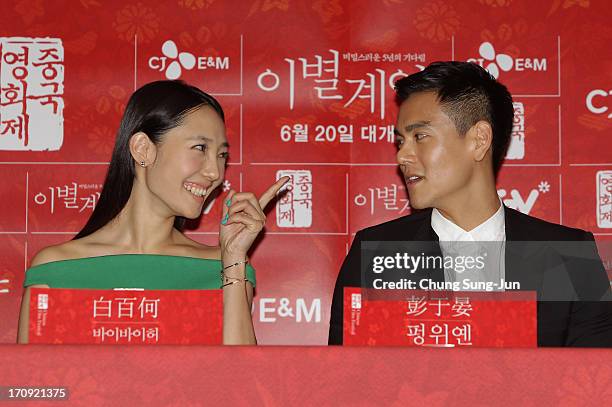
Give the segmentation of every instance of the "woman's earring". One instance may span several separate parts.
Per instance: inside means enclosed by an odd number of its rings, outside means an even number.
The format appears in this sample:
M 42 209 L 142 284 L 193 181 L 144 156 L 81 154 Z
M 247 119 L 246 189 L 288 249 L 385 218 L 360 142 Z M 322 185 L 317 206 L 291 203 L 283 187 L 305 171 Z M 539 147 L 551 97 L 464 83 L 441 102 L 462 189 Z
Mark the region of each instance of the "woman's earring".
M 141 161 L 140 164 L 141 167 L 145 167 L 145 162 L 143 161 Z

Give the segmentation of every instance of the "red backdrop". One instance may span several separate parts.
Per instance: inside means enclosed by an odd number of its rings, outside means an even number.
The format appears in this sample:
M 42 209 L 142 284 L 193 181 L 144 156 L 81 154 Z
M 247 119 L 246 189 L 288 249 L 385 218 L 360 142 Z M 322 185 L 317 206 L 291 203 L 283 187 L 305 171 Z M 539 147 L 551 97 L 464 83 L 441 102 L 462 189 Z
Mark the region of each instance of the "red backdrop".
M 573 0 L 520 1 L 516 0 L 441 1 L 385 0 L 378 2 L 333 0 L 329 1 L 258 0 L 249 2 L 225 2 L 218 0 L 180 0 L 160 2 L 79 0 L 65 1 L 20 0 L 3 5 L 0 17 L 0 245 L 0 342 L 14 342 L 24 272 L 32 256 L 42 247 L 69 239 L 84 224 L 97 200 L 124 105 L 134 89 L 152 80 L 181 78 L 217 96 L 226 110 L 228 138 L 232 146 L 226 185 L 259 193 L 282 171 L 294 174 L 293 193 L 269 212 L 266 235 L 252 257 L 259 276 L 253 314 L 260 344 L 326 344 L 331 295 L 337 272 L 356 230 L 409 213 L 408 197 L 395 167 L 391 127 L 396 117 L 391 82 L 438 60 L 472 60 L 483 65 L 509 87 L 516 103 L 513 143 L 499 180 L 499 192 L 507 205 L 546 220 L 591 230 L 599 242 L 612 240 L 612 178 L 611 129 L 612 107 L 609 8 L 605 1 Z M 221 205 L 215 201 L 189 236 L 207 244 L 216 244 Z

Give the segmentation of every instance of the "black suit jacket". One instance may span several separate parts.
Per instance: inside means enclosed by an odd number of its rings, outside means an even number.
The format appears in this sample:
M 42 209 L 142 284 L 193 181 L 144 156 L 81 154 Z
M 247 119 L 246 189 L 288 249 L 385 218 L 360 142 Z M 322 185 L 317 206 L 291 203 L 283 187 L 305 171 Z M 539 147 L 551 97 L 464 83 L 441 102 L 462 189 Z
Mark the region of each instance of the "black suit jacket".
M 505 226 L 506 242 L 529 242 L 522 245 L 518 243 L 507 243 L 505 255 L 505 281 L 519 281 L 523 290 L 532 290 L 538 292 L 537 314 L 538 346 L 565 346 L 612 347 L 612 305 L 609 280 L 597 251 L 593 235 L 585 231 L 547 222 L 505 207 Z M 437 236 L 431 226 L 431 208 L 382 224 L 368 228 L 358 232 L 338 276 L 333 296 L 330 321 L 329 345 L 341 345 L 343 338 L 343 295 L 344 287 L 370 286 L 361 276 L 361 241 L 429 241 L 440 252 Z M 576 245 L 554 247 L 555 242 L 584 242 Z M 575 291 L 575 297 L 567 301 L 567 290 Z M 550 290 L 551 286 L 560 293 L 556 301 L 550 301 L 556 294 Z M 442 271 L 432 278 L 444 281 Z M 560 269 L 560 274 L 550 274 L 550 270 Z M 567 280 L 567 284 L 555 280 L 551 285 L 551 276 L 556 280 Z

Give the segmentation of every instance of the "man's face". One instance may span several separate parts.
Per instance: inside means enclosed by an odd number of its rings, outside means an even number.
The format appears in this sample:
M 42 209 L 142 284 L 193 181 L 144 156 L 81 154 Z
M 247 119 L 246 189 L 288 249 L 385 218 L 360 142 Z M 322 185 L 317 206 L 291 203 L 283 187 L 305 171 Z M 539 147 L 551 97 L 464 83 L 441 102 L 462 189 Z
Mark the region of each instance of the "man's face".
M 406 183 L 411 206 L 416 209 L 432 207 L 443 209 L 451 207 L 468 193 L 468 186 L 473 175 L 474 161 L 468 137 L 459 135 L 453 121 L 442 111 L 435 92 L 422 92 L 413 94 L 401 104 L 396 125 L 396 140 L 398 147 L 397 160 Z

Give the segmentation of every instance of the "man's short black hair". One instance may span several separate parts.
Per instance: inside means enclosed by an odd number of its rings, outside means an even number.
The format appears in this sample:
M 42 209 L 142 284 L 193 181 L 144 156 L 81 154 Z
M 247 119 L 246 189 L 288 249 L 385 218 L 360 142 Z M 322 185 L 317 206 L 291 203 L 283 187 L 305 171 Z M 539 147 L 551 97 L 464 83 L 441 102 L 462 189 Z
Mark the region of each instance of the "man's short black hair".
M 483 68 L 475 63 L 452 61 L 446 62 L 433 62 L 422 71 L 398 80 L 395 84 L 398 104 L 402 104 L 411 94 L 423 92 L 435 92 L 442 109 L 453 122 L 459 134 L 464 135 L 475 124 L 481 120 L 487 121 L 491 125 L 493 134 L 492 147 L 493 170 L 495 175 L 499 172 L 508 148 L 513 124 L 514 111 L 511 95 L 505 86 L 500 83 Z

